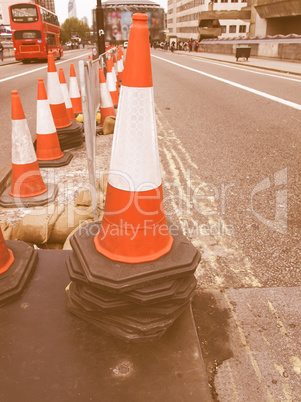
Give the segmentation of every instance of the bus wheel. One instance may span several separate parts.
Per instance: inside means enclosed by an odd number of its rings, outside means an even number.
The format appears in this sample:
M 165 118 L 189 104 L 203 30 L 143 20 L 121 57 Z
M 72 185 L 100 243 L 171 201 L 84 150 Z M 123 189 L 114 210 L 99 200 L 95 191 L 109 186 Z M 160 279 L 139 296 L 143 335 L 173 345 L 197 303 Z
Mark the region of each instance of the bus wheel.
M 23 64 L 29 64 L 31 60 L 29 59 L 26 59 L 22 60 Z

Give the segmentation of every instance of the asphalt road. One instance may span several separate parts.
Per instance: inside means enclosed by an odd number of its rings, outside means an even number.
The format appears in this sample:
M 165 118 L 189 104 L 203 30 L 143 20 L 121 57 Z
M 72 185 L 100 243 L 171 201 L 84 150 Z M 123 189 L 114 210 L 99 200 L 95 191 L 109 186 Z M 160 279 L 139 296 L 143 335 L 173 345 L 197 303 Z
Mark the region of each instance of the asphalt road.
M 154 92 L 160 155 L 162 166 L 166 216 L 176 225 L 180 225 L 185 234 L 202 253 L 202 261 L 197 271 L 198 293 L 194 303 L 194 310 L 203 353 L 214 398 L 221 401 L 301 401 L 301 362 L 300 335 L 301 331 L 300 212 L 301 78 L 242 66 L 236 66 L 152 49 L 152 61 Z M 41 77 L 46 80 L 46 64 L 24 65 L 1 66 L 0 72 L 1 142 L 0 153 L 1 167 L 10 160 L 10 90 L 18 89 L 30 129 L 34 139 L 37 81 Z M 77 69 L 77 57 L 82 57 L 86 52 L 68 52 L 56 67 L 63 67 L 67 77 L 71 61 Z
M 178 223 L 202 254 L 202 261 L 197 271 L 198 293 L 193 305 L 203 355 L 214 400 L 223 402 L 244 401 L 301 401 L 301 362 L 300 333 L 301 329 L 300 210 L 301 80 L 288 75 L 242 67 L 157 51 L 152 52 L 153 74 L 160 152 L 164 173 L 165 203 L 166 211 L 172 222 Z

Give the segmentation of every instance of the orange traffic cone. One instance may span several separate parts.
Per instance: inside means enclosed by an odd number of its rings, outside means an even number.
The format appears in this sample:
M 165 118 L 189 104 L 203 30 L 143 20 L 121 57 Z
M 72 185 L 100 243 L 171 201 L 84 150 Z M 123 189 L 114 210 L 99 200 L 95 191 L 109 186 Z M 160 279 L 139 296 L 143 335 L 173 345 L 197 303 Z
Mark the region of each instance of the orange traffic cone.
M 113 69 L 113 63 L 112 59 L 108 59 L 107 62 L 107 70 L 106 79 L 109 91 L 110 92 L 113 103 L 113 105 L 117 107 L 118 103 L 118 94 L 116 86 L 116 78 Z
M 12 120 L 12 184 L 10 194 L 11 196 L 23 198 L 28 197 L 33 197 L 44 193 L 48 190 L 41 176 L 36 156 L 32 142 L 30 133 L 21 102 L 17 91 L 12 91 L 11 94 Z
M 61 86 L 62 91 L 67 111 L 68 116 L 70 120 L 72 120 L 76 121 L 75 116 L 73 110 L 71 101 L 67 85 L 63 69 L 61 67 L 59 70 L 59 79 Z
M 78 114 L 82 113 L 82 106 L 80 94 L 76 77 L 74 65 L 72 63 L 70 66 L 70 74 L 69 89 L 70 97 L 74 113 Z
M 12 120 L 12 180 L 11 189 L 4 191 L 0 198 L 0 205 L 6 207 L 14 207 L 21 206 L 26 207 L 30 206 L 43 205 L 55 199 L 57 192 L 57 186 L 51 185 L 46 186 L 42 178 L 33 145 L 30 133 L 21 102 L 17 91 L 15 89 L 11 94 Z
M 72 123 L 69 119 L 60 84 L 54 60 L 54 55 L 50 51 L 48 54 L 48 63 L 47 86 L 47 90 L 50 107 L 55 125 L 56 129 L 69 127 Z
M 31 277 L 36 265 L 38 255 L 36 250 L 35 250 L 24 242 L 20 241 L 5 241 L 1 228 L 0 229 L 0 307 L 6 304 L 22 294 L 26 285 Z
M 3 235 L 1 228 L 0 229 L 0 274 L 2 274 L 7 271 L 12 264 L 13 264 L 14 260 L 13 252 L 9 249 L 8 249 L 5 241 Z
M 99 68 L 99 72 L 100 94 L 100 101 L 101 121 L 101 125 L 103 125 L 106 117 L 111 116 L 116 116 L 116 114 L 112 100 L 110 93 L 107 86 L 104 74 L 102 68 Z
M 155 119 L 150 52 L 148 44 L 148 37 L 147 14 L 134 14 L 130 34 L 128 51 L 121 89 L 119 108 L 116 120 L 112 151 L 105 210 L 99 233 L 95 236 L 94 241 L 97 251 L 112 260 L 129 263 L 139 263 L 156 260 L 170 251 L 173 243 L 173 238 L 168 230 L 163 205 L 162 185 Z
M 58 137 L 49 105 L 43 79 L 39 79 L 38 82 L 37 109 L 37 122 L 36 126 L 37 138 L 37 148 L 36 153 L 38 161 L 40 167 L 59 167 L 67 165 L 71 160 L 73 156 L 72 154 L 64 154 L 61 149 Z
M 118 49 L 117 60 L 117 77 L 119 82 L 123 81 L 122 80 L 123 65 L 122 54 L 121 48 L 120 45 Z

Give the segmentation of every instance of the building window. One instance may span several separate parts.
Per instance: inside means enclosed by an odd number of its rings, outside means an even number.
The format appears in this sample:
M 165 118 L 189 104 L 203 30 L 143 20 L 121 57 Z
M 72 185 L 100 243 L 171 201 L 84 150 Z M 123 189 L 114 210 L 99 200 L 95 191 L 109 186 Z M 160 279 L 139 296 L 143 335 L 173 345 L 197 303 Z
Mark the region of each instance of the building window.
M 230 25 L 229 28 L 229 33 L 236 33 L 236 25 Z
M 221 32 L 222 34 L 227 32 L 227 27 L 228 26 L 224 25 L 222 26 L 221 27 Z
M 242 3 L 246 3 L 248 1 L 246 0 L 241 0 Z
M 239 28 L 239 33 L 246 33 L 246 25 L 240 25 Z
M 221 3 L 228 3 L 228 0 L 221 0 Z
M 231 3 L 238 3 L 238 0 L 231 0 Z

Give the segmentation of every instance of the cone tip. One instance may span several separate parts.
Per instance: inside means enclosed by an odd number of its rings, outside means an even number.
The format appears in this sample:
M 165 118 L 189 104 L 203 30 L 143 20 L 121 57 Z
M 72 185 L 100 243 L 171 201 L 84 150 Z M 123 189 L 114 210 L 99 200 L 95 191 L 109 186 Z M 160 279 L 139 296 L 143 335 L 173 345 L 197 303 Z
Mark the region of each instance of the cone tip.
M 48 72 L 57 72 L 54 60 L 54 57 L 52 53 L 50 52 L 48 52 Z
M 17 90 L 12 90 L 11 93 L 11 108 L 12 120 L 20 120 L 25 119 L 25 115 L 23 109 L 19 95 Z
M 61 84 L 65 84 L 66 82 L 65 76 L 64 73 L 63 68 L 60 68 L 59 71 L 59 80 Z
M 75 77 L 76 76 L 75 73 L 75 69 L 73 64 L 71 62 L 70 67 L 70 77 Z
M 135 20 L 147 21 L 148 20 L 148 16 L 146 14 L 142 13 L 136 13 L 134 14 L 133 14 L 132 18 L 133 22 Z
M 39 78 L 38 81 L 38 91 L 37 100 L 46 100 L 47 98 L 47 96 L 45 87 L 44 82 L 42 78 Z

